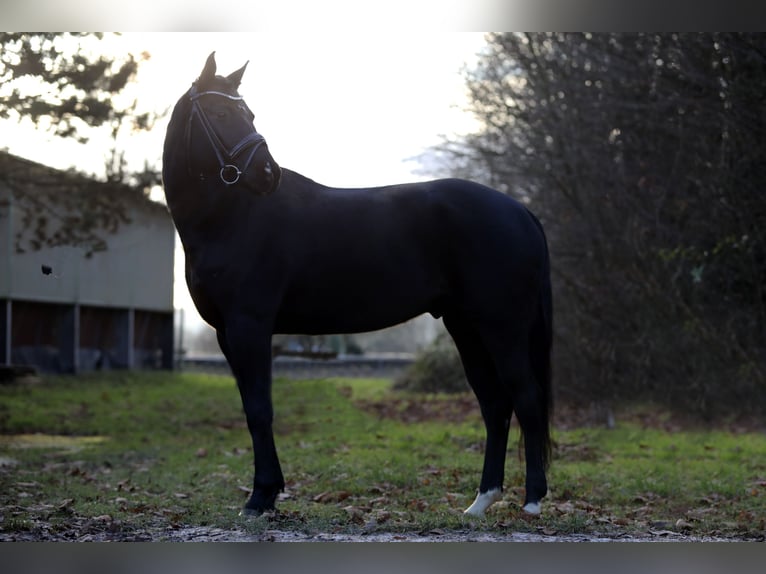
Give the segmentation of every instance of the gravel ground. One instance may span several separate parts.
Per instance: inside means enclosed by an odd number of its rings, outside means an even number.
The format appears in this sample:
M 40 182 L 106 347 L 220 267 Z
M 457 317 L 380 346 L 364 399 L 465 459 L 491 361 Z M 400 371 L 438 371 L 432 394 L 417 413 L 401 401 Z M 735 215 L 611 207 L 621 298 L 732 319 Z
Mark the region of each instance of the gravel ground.
M 611 537 L 581 534 L 547 536 L 542 534 L 526 533 L 511 533 L 505 534 L 464 531 L 409 533 L 389 533 L 381 532 L 357 535 L 345 534 L 308 534 L 276 530 L 267 530 L 261 534 L 254 535 L 243 532 L 204 528 L 183 528 L 166 535 L 168 541 L 210 541 L 233 542 L 316 542 L 320 541 L 335 542 L 694 542 L 735 541 L 731 539 L 708 537 L 692 537 L 670 532 L 659 532 L 642 537 L 629 536 Z
M 244 531 L 205 527 L 180 527 L 169 530 L 131 530 L 103 524 L 65 532 L 52 533 L 43 528 L 24 532 L 0 533 L 0 542 L 25 541 L 117 542 L 351 542 L 505 542 L 726 542 L 747 541 L 738 537 L 691 536 L 669 531 L 651 531 L 642 535 L 562 534 L 548 535 L 540 533 L 510 532 L 506 534 L 467 530 L 418 532 L 377 532 L 362 534 L 328 533 L 310 533 L 270 529 L 256 534 Z

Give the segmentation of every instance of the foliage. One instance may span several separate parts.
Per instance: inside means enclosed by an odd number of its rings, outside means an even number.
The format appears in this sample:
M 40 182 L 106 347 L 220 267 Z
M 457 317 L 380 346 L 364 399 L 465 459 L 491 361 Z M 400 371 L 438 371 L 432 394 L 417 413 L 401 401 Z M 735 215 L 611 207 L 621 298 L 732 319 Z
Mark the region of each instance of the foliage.
M 126 108 L 116 108 L 111 99 L 124 89 L 137 72 L 139 63 L 131 53 L 121 59 L 95 53 L 98 48 L 92 40 L 102 40 L 104 35 L 84 33 L 70 34 L 48 33 L 1 33 L 0 41 L 4 49 L 0 55 L 0 81 L 4 86 L 4 98 L 0 108 L 0 118 L 29 118 L 36 124 L 47 124 L 54 134 L 61 137 L 71 137 L 82 143 L 88 142 L 87 128 L 109 125 L 115 134 L 125 120 L 130 120 L 135 129 L 148 129 L 153 121 L 150 114 L 135 114 L 134 105 Z
M 28 118 L 37 128 L 47 129 L 54 135 L 87 144 L 94 130 L 109 129 L 114 143 L 105 164 L 105 179 L 111 186 L 101 188 L 101 192 L 127 185 L 142 192 L 159 183 L 159 173 L 146 164 L 142 172 L 127 173 L 123 152 L 118 145 L 118 135 L 125 131 L 132 132 L 151 129 L 157 117 L 152 113 L 138 113 L 136 102 L 121 104 L 117 100 L 135 76 L 141 60 L 148 59 L 149 54 L 116 56 L 105 55 L 108 50 L 103 45 L 109 36 L 103 34 L 83 33 L 0 33 L 0 118 L 20 121 Z M 126 215 L 123 205 L 113 197 L 100 197 L 96 194 L 88 194 L 91 200 L 81 204 L 83 197 L 78 197 L 74 202 L 83 209 L 84 216 L 74 216 L 58 204 L 73 179 L 65 176 L 52 177 L 48 173 L 41 181 L 29 180 L 30 168 L 15 166 L 0 173 L 0 181 L 12 191 L 15 208 L 20 210 L 32 237 L 24 237 L 25 248 L 30 249 L 47 244 L 61 244 L 82 245 L 88 254 L 105 246 L 104 234 L 113 232 Z M 40 222 L 40 218 L 47 223 L 57 220 L 50 230 Z M 83 185 L 82 177 L 74 186 Z M 87 187 L 98 187 L 89 181 Z M 17 248 L 21 249 L 21 242 L 17 240 Z
M 548 233 L 553 265 L 556 337 L 554 347 L 557 392 L 567 400 L 584 402 L 648 397 L 708 416 L 725 409 L 766 413 L 766 290 L 766 198 L 761 191 L 766 184 L 766 37 L 759 34 L 573 34 L 491 34 L 478 65 L 466 75 L 474 113 L 483 125 L 481 131 L 441 145 L 435 154 L 452 174 L 474 176 L 529 203 L 542 219 Z
M 413 364 L 404 371 L 394 384 L 394 389 L 430 393 L 442 392 L 447 393 L 457 393 L 464 392 L 469 388 L 457 349 L 448 334 L 442 332 L 433 343 L 418 353 Z

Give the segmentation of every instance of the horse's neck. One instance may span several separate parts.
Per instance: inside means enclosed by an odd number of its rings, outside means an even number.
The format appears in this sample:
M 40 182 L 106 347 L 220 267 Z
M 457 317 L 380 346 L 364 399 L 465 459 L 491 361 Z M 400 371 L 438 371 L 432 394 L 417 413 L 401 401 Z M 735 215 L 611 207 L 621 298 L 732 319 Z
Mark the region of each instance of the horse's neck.
M 175 225 L 184 244 L 209 241 L 214 236 L 232 233 L 245 208 L 235 195 L 209 181 L 196 181 L 186 180 L 186 185 L 166 187 L 166 200 Z

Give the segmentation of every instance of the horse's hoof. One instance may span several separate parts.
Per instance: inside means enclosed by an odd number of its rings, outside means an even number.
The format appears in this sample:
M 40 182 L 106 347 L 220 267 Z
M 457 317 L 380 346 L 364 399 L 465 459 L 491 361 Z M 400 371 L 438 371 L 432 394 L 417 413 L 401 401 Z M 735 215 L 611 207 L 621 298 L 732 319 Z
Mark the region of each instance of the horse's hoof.
M 464 511 L 464 514 L 478 517 L 482 517 L 489 506 L 502 499 L 502 489 L 496 488 L 483 493 L 479 493 L 471 506 Z
M 239 517 L 257 517 L 261 516 L 264 512 L 263 510 L 259 510 L 248 508 L 243 508 L 239 513 Z
M 541 512 L 541 506 L 540 502 L 527 502 L 523 507 L 524 512 L 531 515 L 539 515 Z
M 266 495 L 260 490 L 255 490 L 244 507 L 240 512 L 240 516 L 255 517 L 265 515 L 274 515 L 276 511 L 275 503 L 277 498 L 277 491 L 272 494 Z
M 240 517 L 250 518 L 265 517 L 272 517 L 276 515 L 277 511 L 275 508 L 260 510 L 248 508 L 243 508 L 239 513 Z

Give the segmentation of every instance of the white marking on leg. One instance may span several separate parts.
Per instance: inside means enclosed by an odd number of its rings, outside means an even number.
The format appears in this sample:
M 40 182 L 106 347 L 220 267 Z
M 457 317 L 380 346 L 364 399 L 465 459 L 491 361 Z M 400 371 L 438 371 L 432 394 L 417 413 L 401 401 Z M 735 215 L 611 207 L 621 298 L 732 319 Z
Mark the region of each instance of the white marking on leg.
M 495 502 L 499 501 L 502 497 L 501 489 L 495 488 L 483 493 L 480 492 L 473 503 L 463 513 L 479 517 L 483 516 L 487 508 L 488 508 Z
M 541 512 L 541 506 L 540 502 L 531 502 L 524 505 L 523 509 L 526 513 L 534 515 L 539 515 Z

